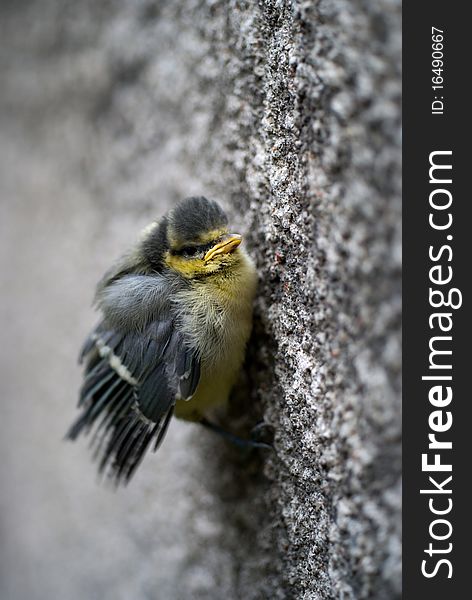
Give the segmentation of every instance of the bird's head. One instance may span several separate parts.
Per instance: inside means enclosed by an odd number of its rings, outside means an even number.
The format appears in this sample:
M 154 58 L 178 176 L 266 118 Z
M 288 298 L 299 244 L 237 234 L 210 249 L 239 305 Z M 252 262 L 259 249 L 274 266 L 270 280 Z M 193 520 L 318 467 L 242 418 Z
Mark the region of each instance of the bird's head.
M 203 197 L 191 197 L 179 203 L 157 224 L 144 232 L 142 246 L 143 252 L 149 263 L 159 270 L 169 268 L 187 279 L 201 278 L 237 267 L 241 260 L 239 248 L 243 236 L 228 231 L 228 223 L 226 215 L 218 204 Z

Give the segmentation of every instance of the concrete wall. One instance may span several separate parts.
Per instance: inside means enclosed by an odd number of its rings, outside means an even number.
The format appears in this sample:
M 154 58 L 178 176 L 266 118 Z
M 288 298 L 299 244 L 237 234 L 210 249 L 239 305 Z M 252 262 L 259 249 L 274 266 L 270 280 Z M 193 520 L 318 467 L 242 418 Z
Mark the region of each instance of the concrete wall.
M 1 3 L 0 105 L 1 373 L 0 597 L 4 600 L 291 599 L 392 599 L 400 596 L 400 111 L 399 107 L 400 7 L 396 0 L 240 1 L 209 0 L 88 2 L 40 0 Z M 199 427 L 175 421 L 161 450 L 146 460 L 129 488 L 116 492 L 97 481 L 86 443 L 66 444 L 61 440 L 73 416 L 80 374 L 75 358 L 83 338 L 96 319 L 90 307 L 94 284 L 109 264 L 133 240 L 137 230 L 184 196 L 203 194 L 225 204 L 236 227 L 243 231 L 260 275 L 253 336 L 233 408 L 233 426 L 245 432 L 261 415 L 275 428 L 275 452 L 245 458 Z

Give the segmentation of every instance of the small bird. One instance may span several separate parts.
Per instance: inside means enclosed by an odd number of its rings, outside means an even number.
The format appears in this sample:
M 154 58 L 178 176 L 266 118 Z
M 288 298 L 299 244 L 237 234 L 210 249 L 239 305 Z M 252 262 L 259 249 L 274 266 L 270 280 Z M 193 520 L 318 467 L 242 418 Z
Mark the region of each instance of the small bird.
M 94 430 L 93 438 L 101 472 L 107 471 L 119 483 L 128 483 L 151 444 L 156 451 L 162 441 L 172 416 L 208 425 L 217 430 L 206 417 L 211 408 L 225 404 L 242 364 L 252 325 L 252 306 L 257 280 L 254 264 L 241 247 L 242 235 L 229 233 L 227 216 L 218 204 L 203 197 L 191 197 L 179 203 L 162 218 L 144 229 L 136 245 L 107 272 L 97 286 L 94 303 L 101 313 L 101 320 L 86 340 L 79 359 L 86 364 L 79 402 L 81 413 L 66 435 L 74 441 L 79 434 Z

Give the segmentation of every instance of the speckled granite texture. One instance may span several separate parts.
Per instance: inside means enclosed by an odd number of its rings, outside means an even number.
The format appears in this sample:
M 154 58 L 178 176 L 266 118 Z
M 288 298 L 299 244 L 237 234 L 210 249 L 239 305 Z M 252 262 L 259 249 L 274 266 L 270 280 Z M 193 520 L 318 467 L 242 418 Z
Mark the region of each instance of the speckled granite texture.
M 4 600 L 127 600 L 394 599 L 400 597 L 400 166 L 400 3 L 394 0 L 246 1 L 211 0 L 84 2 L 40 0 L 1 3 L 0 107 L 1 375 L 0 597 Z M 78 347 L 95 318 L 90 307 L 94 283 L 113 259 L 131 242 L 139 228 L 184 196 L 202 193 L 223 203 L 242 232 L 260 273 L 254 332 L 233 409 L 233 426 L 246 430 L 262 415 L 275 429 L 275 453 L 243 458 L 219 439 L 193 425 L 175 422 L 159 454 L 148 458 L 130 487 L 117 492 L 97 483 L 86 443 L 66 444 L 61 439 L 73 416 L 80 373 L 75 361 Z

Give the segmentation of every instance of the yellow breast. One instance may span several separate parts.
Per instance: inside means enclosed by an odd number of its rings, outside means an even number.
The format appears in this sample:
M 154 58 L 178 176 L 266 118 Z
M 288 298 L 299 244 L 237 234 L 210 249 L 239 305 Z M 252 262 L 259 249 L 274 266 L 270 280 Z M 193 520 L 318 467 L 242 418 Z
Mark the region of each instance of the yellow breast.
M 199 420 L 212 407 L 226 403 L 231 389 L 235 382 L 244 359 L 245 347 L 250 334 L 252 323 L 252 304 L 256 287 L 256 273 L 253 264 L 245 254 L 241 253 L 241 260 L 237 269 L 232 270 L 230 274 L 216 275 L 203 281 L 194 281 L 189 289 L 179 293 L 177 302 L 186 309 L 182 317 L 183 327 L 197 349 L 201 364 L 201 378 L 195 393 L 189 401 L 178 400 L 176 405 L 175 416 L 188 420 Z

